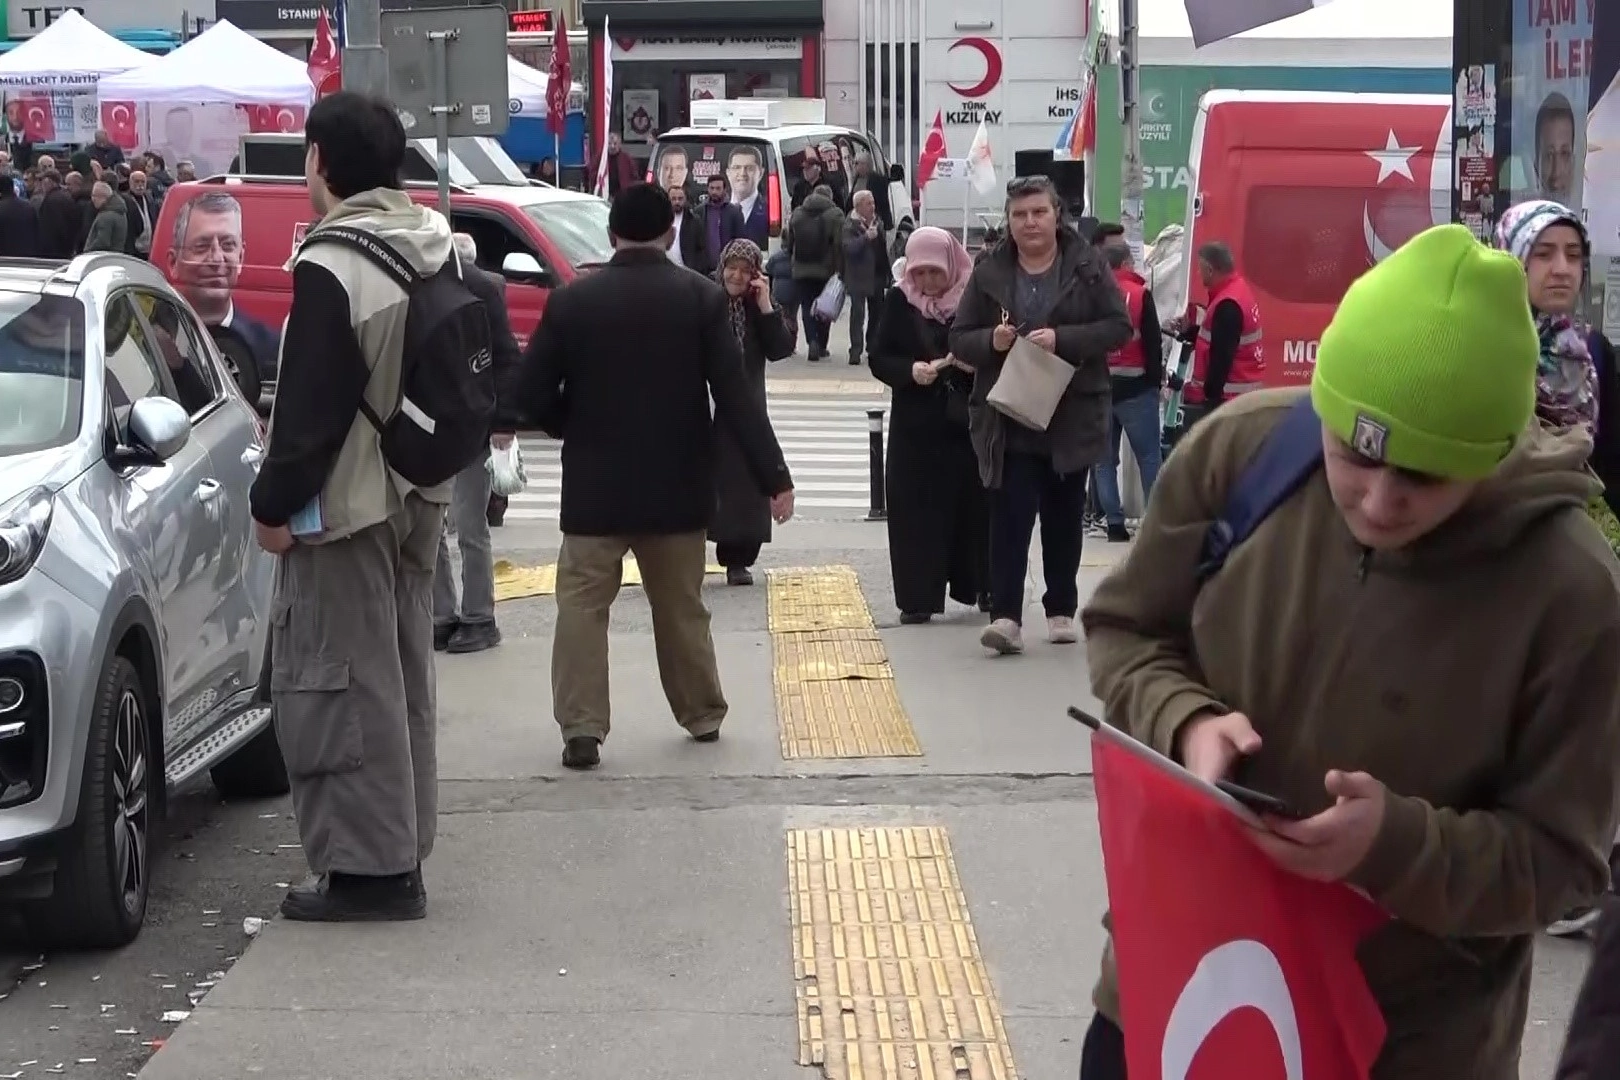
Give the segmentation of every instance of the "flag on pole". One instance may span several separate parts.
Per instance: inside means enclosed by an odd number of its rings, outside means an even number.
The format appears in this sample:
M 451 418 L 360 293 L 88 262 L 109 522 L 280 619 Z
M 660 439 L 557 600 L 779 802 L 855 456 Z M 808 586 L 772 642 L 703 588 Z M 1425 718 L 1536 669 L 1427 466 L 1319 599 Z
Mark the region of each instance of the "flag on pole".
M 614 84 L 613 80 L 612 41 L 608 20 L 605 15 L 601 38 L 602 60 L 602 74 L 600 125 L 600 145 L 597 150 L 598 154 L 597 174 L 595 180 L 595 195 L 606 199 L 609 195 L 609 165 L 607 149 L 607 142 L 612 126 Z
M 1257 1077 L 1365 1080 L 1385 1038 L 1385 1022 L 1355 958 L 1357 944 L 1389 919 L 1367 899 L 1344 885 L 1315 882 L 1282 870 L 1245 836 L 1248 826 L 1178 766 L 1120 732 L 1105 727 L 1091 735 L 1092 760 L 1119 991 L 1129 1075 L 1165 1080 L 1252 1080 Z
M 942 111 L 937 111 L 932 125 L 924 140 L 917 166 L 916 179 L 919 190 L 925 187 L 933 177 L 940 161 L 946 157 L 948 152 L 947 142 L 942 120 Z
M 1201 47 L 1326 5 L 1333 0 L 1184 0 L 1195 47 Z
M 307 72 L 318 98 L 341 90 L 341 70 L 340 53 L 329 12 L 323 6 L 318 15 L 314 38 L 307 63 Z
M 998 181 L 985 121 L 981 119 L 967 155 L 967 177 L 974 190 L 981 195 L 987 195 L 995 189 Z
M 572 83 L 571 58 L 567 35 L 565 17 L 558 11 L 552 49 L 547 75 L 548 79 L 546 96 L 548 128 L 554 136 L 560 136 L 565 132 L 567 103 Z

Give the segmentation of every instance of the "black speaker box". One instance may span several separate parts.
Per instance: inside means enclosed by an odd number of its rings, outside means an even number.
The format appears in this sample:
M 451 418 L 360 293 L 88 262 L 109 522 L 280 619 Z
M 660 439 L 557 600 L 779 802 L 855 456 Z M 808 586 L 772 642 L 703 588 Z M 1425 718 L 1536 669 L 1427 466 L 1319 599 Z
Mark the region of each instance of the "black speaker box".
M 1015 150 L 1015 174 L 1019 177 L 1042 175 L 1051 176 L 1054 162 L 1053 153 L 1050 149 L 1043 150 Z
M 1049 175 L 1058 191 L 1059 195 L 1065 203 L 1070 205 L 1083 204 L 1085 197 L 1085 164 L 1083 160 L 1052 160 L 1049 165 Z

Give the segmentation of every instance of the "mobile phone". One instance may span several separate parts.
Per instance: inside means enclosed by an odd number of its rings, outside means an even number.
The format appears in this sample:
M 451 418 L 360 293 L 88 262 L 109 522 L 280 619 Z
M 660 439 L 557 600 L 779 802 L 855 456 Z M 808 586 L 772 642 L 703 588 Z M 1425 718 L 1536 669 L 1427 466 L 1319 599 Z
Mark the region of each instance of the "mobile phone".
M 1301 820 L 1303 816 L 1279 798 L 1223 779 L 1215 782 L 1217 789 L 1234 799 L 1254 813 L 1271 816 L 1293 821 Z

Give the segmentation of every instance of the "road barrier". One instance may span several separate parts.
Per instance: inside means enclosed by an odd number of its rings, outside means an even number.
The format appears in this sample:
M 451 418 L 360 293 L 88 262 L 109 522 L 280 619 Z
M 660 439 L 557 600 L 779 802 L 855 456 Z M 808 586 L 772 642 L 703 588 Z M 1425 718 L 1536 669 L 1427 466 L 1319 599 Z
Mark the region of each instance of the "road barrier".
M 867 412 L 869 436 L 870 491 L 868 521 L 886 521 L 886 499 L 883 434 L 885 409 L 881 408 L 869 408 Z

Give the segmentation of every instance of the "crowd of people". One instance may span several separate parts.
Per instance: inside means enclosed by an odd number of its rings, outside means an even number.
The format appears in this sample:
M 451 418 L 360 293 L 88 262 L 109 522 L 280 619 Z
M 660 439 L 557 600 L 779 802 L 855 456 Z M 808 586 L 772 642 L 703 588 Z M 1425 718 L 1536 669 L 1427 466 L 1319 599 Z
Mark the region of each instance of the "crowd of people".
M 193 165 L 187 161 L 176 162 L 172 173 L 162 154 L 151 150 L 129 157 L 100 130 L 92 144 L 61 159 L 14 144 L 12 150 L 0 152 L 0 257 L 69 258 L 85 252 L 111 251 L 146 259 L 152 249 L 153 231 L 165 194 L 175 183 L 197 179 Z

